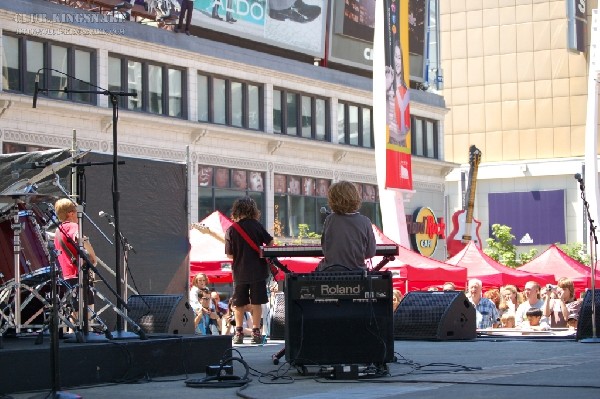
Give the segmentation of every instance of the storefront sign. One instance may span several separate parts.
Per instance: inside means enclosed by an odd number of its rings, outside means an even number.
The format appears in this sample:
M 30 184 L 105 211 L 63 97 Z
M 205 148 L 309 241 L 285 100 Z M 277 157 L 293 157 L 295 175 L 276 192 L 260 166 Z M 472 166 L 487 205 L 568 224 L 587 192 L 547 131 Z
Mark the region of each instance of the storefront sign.
M 406 215 L 408 233 L 411 239 L 412 248 L 424 256 L 431 257 L 434 253 L 439 239 L 445 239 L 445 223 L 443 217 L 437 218 L 432 210 L 427 207 L 421 207 L 416 209 L 412 215 Z

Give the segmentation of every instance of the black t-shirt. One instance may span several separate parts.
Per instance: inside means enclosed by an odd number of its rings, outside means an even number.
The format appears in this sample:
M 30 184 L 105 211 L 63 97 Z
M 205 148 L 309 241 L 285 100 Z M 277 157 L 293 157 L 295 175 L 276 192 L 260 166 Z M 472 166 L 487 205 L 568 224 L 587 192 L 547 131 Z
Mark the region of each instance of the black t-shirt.
M 233 279 L 235 283 L 252 283 L 266 280 L 269 272 L 267 264 L 259 255 L 246 241 L 238 232 L 234 227 L 230 227 L 225 234 L 225 253 L 228 255 L 233 255 L 233 266 L 232 264 Z M 242 219 L 238 223 L 254 243 L 259 247 L 270 243 L 274 239 L 256 219 Z

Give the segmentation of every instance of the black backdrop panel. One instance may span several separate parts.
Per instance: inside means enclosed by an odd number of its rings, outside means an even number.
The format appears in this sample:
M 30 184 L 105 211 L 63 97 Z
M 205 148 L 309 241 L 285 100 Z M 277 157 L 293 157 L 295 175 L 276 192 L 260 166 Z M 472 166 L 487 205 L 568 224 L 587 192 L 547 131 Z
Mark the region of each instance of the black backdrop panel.
M 187 257 L 189 250 L 187 210 L 187 200 L 186 165 L 182 164 L 124 157 L 118 157 L 126 163 L 118 166 L 118 177 L 120 220 L 119 229 L 136 251 L 129 253 L 130 285 L 137 287 L 139 294 L 183 294 L 187 292 Z M 107 236 L 114 242 L 114 229 L 106 219 L 98 216 L 100 210 L 113 215 L 112 184 L 113 173 L 112 164 L 112 155 L 91 153 L 84 158 L 84 162 L 107 162 L 111 164 L 86 167 L 85 174 L 85 190 L 82 190 L 82 199 L 86 202 L 85 211 Z M 115 248 L 87 221 L 83 223 L 84 234 L 89 236 L 98 257 L 114 271 L 115 267 Z M 100 266 L 100 271 L 114 287 L 117 280 Z M 102 284 L 97 285 L 110 298 L 114 298 Z M 96 309 L 103 307 L 103 303 L 97 303 Z M 103 313 L 100 317 L 111 320 Z
M 463 292 L 459 291 L 435 292 L 427 292 L 416 291 L 407 293 L 394 314 L 394 339 L 448 340 L 463 340 L 476 338 L 476 311 L 474 307 L 468 300 Z
M 595 317 L 596 337 L 594 337 L 592 321 L 592 291 L 588 290 L 585 295 L 584 298 L 579 315 L 576 337 L 577 340 L 588 338 L 599 338 L 600 336 L 600 289 L 596 289 L 594 292 L 595 312 Z

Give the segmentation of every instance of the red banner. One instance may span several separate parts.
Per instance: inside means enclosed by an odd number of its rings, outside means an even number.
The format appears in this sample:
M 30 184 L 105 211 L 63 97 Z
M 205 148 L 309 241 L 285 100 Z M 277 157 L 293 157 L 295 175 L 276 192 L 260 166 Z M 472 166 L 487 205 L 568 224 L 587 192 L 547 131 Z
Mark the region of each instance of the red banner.
M 411 135 L 409 81 L 408 27 L 408 0 L 385 0 L 384 4 L 385 20 L 384 28 L 385 42 L 386 109 L 386 179 L 385 188 L 412 190 L 411 149 Z

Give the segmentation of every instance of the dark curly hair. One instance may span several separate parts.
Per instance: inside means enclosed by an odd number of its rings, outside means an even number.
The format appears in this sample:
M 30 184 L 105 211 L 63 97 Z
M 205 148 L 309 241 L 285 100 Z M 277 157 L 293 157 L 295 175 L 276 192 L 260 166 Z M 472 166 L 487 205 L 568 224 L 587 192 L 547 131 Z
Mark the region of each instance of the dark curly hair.
M 346 181 L 340 181 L 331 185 L 328 192 L 328 203 L 332 211 L 337 214 L 343 214 L 356 212 L 361 208 L 362 201 L 356 187 L 353 183 Z
M 236 221 L 247 218 L 254 219 L 260 219 L 260 211 L 259 211 L 255 201 L 251 198 L 246 196 L 236 200 L 233 205 L 231 215 L 233 220 Z

